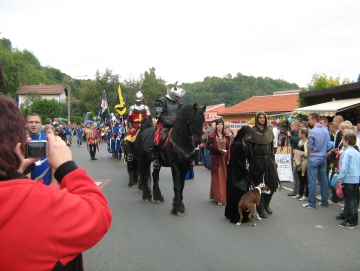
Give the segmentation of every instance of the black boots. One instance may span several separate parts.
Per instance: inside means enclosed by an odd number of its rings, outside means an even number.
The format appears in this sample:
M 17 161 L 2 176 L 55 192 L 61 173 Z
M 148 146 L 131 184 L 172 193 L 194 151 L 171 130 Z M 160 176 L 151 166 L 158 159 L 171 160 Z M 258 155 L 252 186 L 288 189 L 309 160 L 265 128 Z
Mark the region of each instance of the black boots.
M 270 209 L 269 205 L 271 200 L 271 199 L 273 195 L 273 192 L 269 193 L 271 194 L 263 194 L 264 198 L 264 209 L 266 213 L 271 214 L 274 212 Z
M 261 197 L 259 209 L 259 217 L 262 218 L 267 218 L 267 216 L 264 209 L 264 194 L 262 194 Z

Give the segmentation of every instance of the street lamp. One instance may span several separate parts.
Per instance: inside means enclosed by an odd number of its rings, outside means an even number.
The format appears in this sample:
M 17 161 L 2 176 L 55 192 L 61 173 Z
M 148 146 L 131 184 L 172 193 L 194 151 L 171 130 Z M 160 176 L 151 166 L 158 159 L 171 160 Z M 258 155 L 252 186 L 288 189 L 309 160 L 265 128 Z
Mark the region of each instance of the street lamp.
M 70 83 L 68 85 L 68 124 L 70 124 L 70 107 L 71 109 L 70 102 L 70 94 L 71 86 L 72 82 L 70 80 Z M 77 76 L 73 78 L 75 79 L 81 77 L 87 77 L 87 75 L 82 75 L 84 76 Z

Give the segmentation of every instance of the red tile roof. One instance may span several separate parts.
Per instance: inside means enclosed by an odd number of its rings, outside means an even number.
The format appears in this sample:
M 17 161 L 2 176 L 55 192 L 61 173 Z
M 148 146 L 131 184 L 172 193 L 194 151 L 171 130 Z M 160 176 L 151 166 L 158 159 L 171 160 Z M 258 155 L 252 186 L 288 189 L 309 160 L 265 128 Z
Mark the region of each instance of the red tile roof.
M 21 86 L 16 92 L 16 94 L 21 95 L 28 94 L 26 93 L 32 92 L 36 92 L 40 95 L 50 95 L 63 94 L 64 92 L 65 87 L 62 85 L 23 85 L 25 86 Z
M 276 113 L 289 112 L 299 107 L 298 99 L 299 97 L 298 93 L 294 94 L 287 94 L 267 96 L 255 96 L 228 108 L 218 113 L 218 115 L 238 115 L 251 114 L 255 113 L 260 110 L 264 111 L 266 113 Z

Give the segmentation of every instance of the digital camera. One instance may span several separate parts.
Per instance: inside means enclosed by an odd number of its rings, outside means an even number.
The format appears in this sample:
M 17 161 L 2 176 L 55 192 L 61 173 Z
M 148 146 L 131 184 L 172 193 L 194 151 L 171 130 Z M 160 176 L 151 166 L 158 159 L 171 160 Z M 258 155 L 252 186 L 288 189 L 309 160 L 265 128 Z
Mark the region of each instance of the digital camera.
M 45 140 L 35 140 L 28 142 L 26 146 L 26 157 L 35 157 L 48 156 L 48 142 Z

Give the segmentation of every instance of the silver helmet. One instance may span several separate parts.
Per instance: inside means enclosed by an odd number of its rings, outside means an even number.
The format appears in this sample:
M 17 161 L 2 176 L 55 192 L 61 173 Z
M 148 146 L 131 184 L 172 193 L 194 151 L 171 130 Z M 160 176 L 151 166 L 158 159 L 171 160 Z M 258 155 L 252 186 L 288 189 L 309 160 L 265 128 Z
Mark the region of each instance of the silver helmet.
M 135 95 L 135 101 L 138 102 L 142 102 L 144 98 L 143 92 L 142 91 L 138 91 Z
M 168 93 L 169 98 L 174 101 L 176 97 L 180 97 L 180 98 L 184 96 L 186 93 L 187 92 L 183 89 L 179 87 L 177 87 L 177 83 L 179 82 L 176 81 L 173 88 L 172 87 Z

